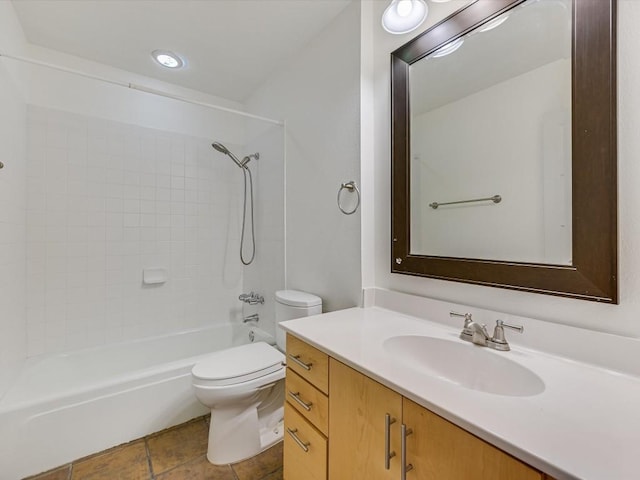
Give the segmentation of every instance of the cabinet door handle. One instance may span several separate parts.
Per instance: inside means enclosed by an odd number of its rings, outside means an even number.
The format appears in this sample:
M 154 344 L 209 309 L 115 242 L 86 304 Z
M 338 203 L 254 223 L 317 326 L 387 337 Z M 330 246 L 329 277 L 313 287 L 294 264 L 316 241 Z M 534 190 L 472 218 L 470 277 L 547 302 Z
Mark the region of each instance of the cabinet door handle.
M 292 429 L 287 427 L 287 431 L 288 433 L 293 439 L 305 452 L 309 451 L 310 442 L 303 442 L 297 435 L 298 429 Z
M 406 473 L 413 469 L 413 464 L 406 464 L 406 453 L 407 455 L 406 440 L 407 436 L 413 434 L 412 429 L 408 429 L 404 423 L 401 426 L 401 480 L 406 480 Z
M 313 403 L 309 402 L 309 403 L 304 402 L 300 397 L 300 393 L 299 392 L 295 392 L 289 391 L 288 393 L 290 397 L 291 397 L 303 408 L 307 411 L 311 411 L 311 406 L 312 408 Z
M 395 423 L 396 419 L 391 417 L 389 414 L 385 414 L 385 469 L 388 470 L 390 469 L 390 462 L 391 458 L 395 456 L 395 452 L 390 452 L 390 428 L 391 424 Z
M 304 362 L 300 360 L 300 355 L 298 355 L 288 354 L 289 358 L 297 364 L 306 370 L 311 370 L 313 364 L 311 363 L 304 363 Z

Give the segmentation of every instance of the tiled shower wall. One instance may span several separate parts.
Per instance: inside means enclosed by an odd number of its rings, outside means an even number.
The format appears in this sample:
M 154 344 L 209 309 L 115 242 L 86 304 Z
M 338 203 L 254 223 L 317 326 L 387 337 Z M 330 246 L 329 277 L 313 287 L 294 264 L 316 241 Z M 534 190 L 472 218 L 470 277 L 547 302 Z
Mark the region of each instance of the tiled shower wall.
M 29 107 L 27 153 L 28 200 L 27 211 L 27 316 L 29 355 L 61 351 L 138 338 L 229 320 L 239 314 L 238 296 L 242 287 L 242 270 L 237 257 L 242 178 L 233 164 L 214 152 L 210 140 L 191 137 L 37 107 Z M 170 280 L 163 285 L 149 286 L 142 284 L 143 268 L 167 268 Z
M 0 160 L 6 165 L 0 171 L 0 303 L 1 307 L 0 320 L 0 397 L 12 379 L 17 373 L 27 354 L 26 342 L 25 275 L 26 249 L 26 172 L 25 146 L 26 128 L 26 107 L 13 81 L 6 70 L 0 65 L 0 142 Z

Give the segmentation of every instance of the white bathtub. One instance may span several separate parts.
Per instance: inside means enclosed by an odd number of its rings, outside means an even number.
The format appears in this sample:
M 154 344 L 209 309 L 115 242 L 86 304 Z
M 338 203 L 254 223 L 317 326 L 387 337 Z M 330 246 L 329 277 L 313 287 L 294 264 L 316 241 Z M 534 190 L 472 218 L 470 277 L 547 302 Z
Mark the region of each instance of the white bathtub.
M 199 359 L 211 352 L 250 342 L 249 331 L 254 330 L 256 339 L 274 343 L 273 337 L 258 329 L 243 325 L 225 324 L 218 326 L 147 339 L 30 359 L 15 383 L 0 401 L 0 480 L 14 480 L 50 469 L 76 459 L 166 428 L 207 413 L 207 409 L 196 400 L 191 388 L 191 368 Z

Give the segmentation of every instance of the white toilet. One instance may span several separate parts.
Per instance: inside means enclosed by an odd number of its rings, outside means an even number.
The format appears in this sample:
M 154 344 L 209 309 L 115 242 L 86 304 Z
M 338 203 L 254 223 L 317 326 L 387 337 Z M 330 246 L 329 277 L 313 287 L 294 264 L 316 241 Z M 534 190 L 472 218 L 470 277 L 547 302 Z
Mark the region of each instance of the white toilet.
M 285 370 L 284 364 L 285 334 L 277 325 L 281 321 L 322 313 L 322 300 L 315 295 L 293 290 L 276 291 L 276 339 L 278 349 L 264 342 L 258 342 L 231 348 L 214 353 L 197 363 L 192 370 L 192 380 L 196 396 L 200 402 L 211 409 L 211 415 L 207 458 L 211 463 L 220 465 L 237 462 L 255 455 L 282 439 L 283 433 L 284 384 Z

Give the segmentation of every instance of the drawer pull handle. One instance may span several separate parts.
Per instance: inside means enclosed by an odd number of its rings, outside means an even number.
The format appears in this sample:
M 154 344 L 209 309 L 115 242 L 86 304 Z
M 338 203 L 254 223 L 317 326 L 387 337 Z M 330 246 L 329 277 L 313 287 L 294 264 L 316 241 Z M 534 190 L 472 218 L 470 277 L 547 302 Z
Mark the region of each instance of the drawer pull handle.
M 395 456 L 395 451 L 390 451 L 390 428 L 391 424 L 395 423 L 396 419 L 391 417 L 389 414 L 385 414 L 385 469 L 388 470 L 390 469 L 390 462 L 391 458 Z
M 292 429 L 287 427 L 287 431 L 288 433 L 293 439 L 305 452 L 309 452 L 309 448 L 310 442 L 303 442 L 297 435 L 298 429 Z
M 290 354 L 287 356 L 297 364 L 306 370 L 311 370 L 313 364 L 311 363 L 304 363 L 304 362 L 300 360 L 300 355 L 296 355 Z
M 293 398 L 297 403 L 307 411 L 311 411 L 311 406 L 312 408 L 313 403 L 309 402 L 309 403 L 304 402 L 300 397 L 300 392 L 295 392 L 289 391 L 289 396 Z
M 406 464 L 406 457 L 407 453 L 406 440 L 407 436 L 413 433 L 412 429 L 408 429 L 404 423 L 401 426 L 401 480 L 406 480 L 406 476 L 407 472 L 413 470 L 413 464 Z

